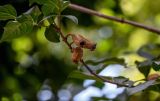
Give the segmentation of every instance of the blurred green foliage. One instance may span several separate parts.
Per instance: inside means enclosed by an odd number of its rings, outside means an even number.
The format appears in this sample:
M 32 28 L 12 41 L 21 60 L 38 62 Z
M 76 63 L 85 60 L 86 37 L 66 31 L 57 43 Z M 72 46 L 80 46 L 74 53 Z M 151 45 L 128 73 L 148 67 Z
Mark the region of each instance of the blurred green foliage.
M 22 101 L 22 99 L 28 101 L 37 101 L 42 90 L 45 89 L 52 91 L 54 101 L 58 101 L 58 92 L 62 89 L 66 89 L 72 83 L 71 91 L 72 97 L 79 92 L 84 89 L 83 85 L 83 80 L 68 77 L 70 73 L 78 69 L 76 65 L 72 63 L 70 50 L 68 48 L 62 41 L 58 43 L 54 43 L 47 41 L 48 38 L 52 40 L 55 36 L 49 36 L 45 37 L 45 32 L 46 28 L 44 26 L 36 27 L 31 25 L 32 22 L 37 23 L 41 17 L 41 10 L 45 17 L 52 14 L 53 15 L 58 12 L 57 8 L 52 8 L 52 4 L 57 0 L 52 0 L 53 2 L 41 5 L 50 0 L 1 0 L 0 4 L 4 8 L 0 7 L 0 12 L 5 9 L 4 5 L 9 4 L 13 6 L 16 10 L 17 14 L 15 13 L 13 7 L 13 16 L 0 18 L 0 31 L 1 41 L 8 41 L 8 38 L 10 42 L 0 42 L 0 101 Z M 146 31 L 143 29 L 138 28 L 93 16 L 89 15 L 67 8 L 68 2 L 65 2 L 60 10 L 64 10 L 61 14 L 68 15 L 75 15 L 78 19 L 78 25 L 64 17 L 62 20 L 62 28 L 65 33 L 69 33 L 70 32 L 75 34 L 79 33 L 98 43 L 96 50 L 92 52 L 84 50 L 84 60 L 97 60 L 92 62 L 91 65 L 95 66 L 94 64 L 98 60 L 105 57 L 110 59 L 99 63 L 105 64 L 104 68 L 110 64 L 125 64 L 125 71 L 121 75 L 135 81 L 135 80 L 146 79 L 148 75 L 155 73 L 159 73 L 160 52 L 160 37 L 154 33 Z M 160 5 L 159 7 L 160 0 L 86 0 L 70 0 L 70 2 L 84 6 L 95 10 L 105 14 L 131 20 L 145 24 L 154 26 L 158 28 L 160 27 Z M 125 96 L 130 101 L 159 101 L 160 97 L 159 88 L 160 90 L 160 85 L 148 87 L 144 92 L 137 93 L 129 97 Z M 40 25 L 49 25 L 48 23 L 54 21 L 51 19 L 42 21 L 44 22 Z M 31 14 L 31 16 L 19 16 L 25 12 Z M 31 9 L 32 12 L 27 12 L 33 5 L 37 5 L 35 9 Z M 96 70 L 102 70 L 104 69 L 96 65 Z M 124 59 L 124 62 L 115 61 L 120 58 Z M 123 101 L 119 96 L 114 100 Z M 103 97 L 95 101 L 103 99 L 107 100 L 108 99 Z M 17 22 L 13 22 L 16 17 L 18 17 Z M 85 71 L 81 65 L 80 71 Z M 7 21 L 13 21 L 11 24 Z M 53 9 L 48 9 L 49 6 Z M 106 63 L 111 60 L 111 63 Z M 25 20 L 32 18 L 32 20 Z M 28 29 L 29 28 L 26 26 L 33 27 Z M 19 35 L 21 32 L 23 36 Z M 111 57 L 117 58 L 115 60 Z M 21 28 L 26 30 L 20 30 Z M 111 59 L 113 59 L 113 63 Z

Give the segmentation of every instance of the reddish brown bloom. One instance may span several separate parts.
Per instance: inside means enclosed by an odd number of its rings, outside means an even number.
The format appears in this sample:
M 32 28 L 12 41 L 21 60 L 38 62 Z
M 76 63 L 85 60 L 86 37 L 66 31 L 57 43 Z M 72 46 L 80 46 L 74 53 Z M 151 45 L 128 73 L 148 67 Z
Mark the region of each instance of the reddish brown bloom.
M 83 49 L 82 51 L 81 47 L 75 47 L 77 48 L 73 48 L 72 51 L 73 51 L 72 56 L 72 60 L 74 63 L 78 63 L 82 58 L 83 54 Z
M 74 43 L 79 47 L 90 49 L 92 52 L 96 47 L 96 43 L 92 42 L 92 41 L 87 39 L 80 35 L 79 34 L 75 35 L 72 34 L 73 43 Z

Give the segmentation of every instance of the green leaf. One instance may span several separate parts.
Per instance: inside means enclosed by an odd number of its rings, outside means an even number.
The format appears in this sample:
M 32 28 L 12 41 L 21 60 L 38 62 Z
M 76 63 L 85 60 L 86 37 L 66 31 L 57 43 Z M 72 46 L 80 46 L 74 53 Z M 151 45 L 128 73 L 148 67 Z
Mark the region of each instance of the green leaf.
M 144 45 L 138 49 L 137 53 L 141 56 L 149 59 L 153 59 L 157 57 L 159 55 L 160 55 L 159 51 L 160 49 L 160 44 L 146 44 L 148 45 Z
M 59 0 L 29 0 L 31 6 L 34 2 L 35 3 L 42 5 L 42 8 L 41 9 L 44 15 L 47 16 L 51 14 L 54 14 L 58 12 L 59 8 L 58 3 L 57 5 L 58 1 Z
M 22 24 L 16 21 L 9 21 L 5 27 L 4 28 L 4 32 L 2 37 L 1 42 L 4 41 L 10 41 L 11 39 L 15 38 L 20 35 L 20 31 L 19 28 L 21 25 Z
M 24 35 L 31 33 L 33 28 L 33 20 L 31 16 L 22 15 L 22 16 L 16 19 L 19 21 L 9 21 L 4 28 L 4 32 L 2 38 L 1 37 L 1 42 L 4 41 L 11 41 L 13 39 L 21 36 Z
M 95 80 L 102 83 L 104 82 L 100 79 L 90 74 L 79 72 L 81 71 L 73 71 L 69 76 L 69 78 L 73 78 L 85 80 L 88 79 Z
M 29 5 L 32 5 L 34 3 L 40 4 L 41 5 L 45 3 L 47 3 L 51 0 L 29 0 Z
M 147 61 L 141 62 L 137 62 L 136 60 L 137 67 L 140 72 L 147 78 L 150 71 L 152 62 L 149 60 Z
M 68 1 L 63 1 L 61 12 L 69 6 L 70 2 Z
M 25 14 L 29 15 L 27 14 L 31 15 L 32 19 L 33 17 L 34 22 L 37 22 L 38 20 L 38 18 L 41 14 L 41 12 L 39 8 L 37 7 L 39 6 L 34 6 L 31 8 L 26 12 L 23 14 Z
M 160 71 L 160 61 L 156 61 L 152 63 L 152 66 L 155 71 Z
M 114 64 L 112 63 L 124 64 L 125 64 L 125 63 L 124 59 L 116 58 L 118 57 L 113 57 L 109 58 L 107 57 L 108 58 L 104 58 L 92 60 L 87 60 L 86 63 L 88 64 L 97 65 L 101 63 Z
M 131 95 L 138 92 L 143 90 L 147 88 L 155 83 L 155 80 L 149 80 L 151 81 L 147 81 L 136 86 L 131 88 L 127 88 L 126 91 L 127 89 L 127 94 L 130 95 Z
M 55 18 L 57 15 L 49 15 L 51 16 L 47 16 L 38 22 L 38 25 L 43 25 L 46 20 L 49 21 L 50 25 L 51 24 L 53 23 Z
M 29 34 L 32 30 L 34 25 L 32 24 L 34 24 L 33 21 L 32 17 L 29 15 L 23 15 L 17 19 L 21 24 L 22 25 L 19 27 L 22 34 L 23 32 L 24 36 L 25 34 Z
M 50 3 L 46 3 L 41 7 L 43 8 L 41 8 L 44 15 L 44 16 L 48 16 L 54 14 L 56 14 L 58 12 L 56 6 L 55 8 L 55 4 L 52 2 Z
M 3 5 L 5 6 L 0 6 L 0 20 L 5 20 L 12 19 L 16 19 L 16 15 L 17 16 L 15 8 L 11 5 Z
M 46 27 L 45 35 L 46 39 L 52 42 L 57 42 L 55 43 L 60 42 L 60 37 L 59 33 L 56 32 L 54 28 L 54 25 L 52 23 L 47 29 Z
M 77 17 L 73 16 L 73 15 L 64 15 L 64 17 L 65 17 L 69 19 L 75 23 L 78 24 L 78 20 Z M 63 15 L 62 15 L 63 16 Z

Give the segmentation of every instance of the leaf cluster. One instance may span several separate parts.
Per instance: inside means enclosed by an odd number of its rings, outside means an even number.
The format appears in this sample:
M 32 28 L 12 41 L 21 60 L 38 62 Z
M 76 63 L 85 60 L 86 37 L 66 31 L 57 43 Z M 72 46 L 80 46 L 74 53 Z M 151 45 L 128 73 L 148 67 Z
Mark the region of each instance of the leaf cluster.
M 69 4 L 69 1 L 57 0 L 29 0 L 31 8 L 29 10 L 18 16 L 17 15 L 16 9 L 11 5 L 9 4 L 1 6 L 0 7 L 0 20 L 6 20 L 7 22 L 7 23 L 4 27 L 4 31 L 2 37 L 0 41 L 2 42 L 5 41 L 10 41 L 21 36 L 35 34 L 32 32 L 35 32 L 42 27 L 46 27 L 45 36 L 48 41 L 55 42 L 60 42 L 60 37 L 59 33 L 56 32 L 54 28 L 55 23 L 58 16 L 63 17 L 65 17 L 71 20 L 76 23 L 78 23 L 78 21 L 76 17 L 71 15 L 60 15 L 63 10 L 66 9 Z M 35 3 L 42 6 L 33 5 Z M 40 7 L 42 8 L 39 8 Z

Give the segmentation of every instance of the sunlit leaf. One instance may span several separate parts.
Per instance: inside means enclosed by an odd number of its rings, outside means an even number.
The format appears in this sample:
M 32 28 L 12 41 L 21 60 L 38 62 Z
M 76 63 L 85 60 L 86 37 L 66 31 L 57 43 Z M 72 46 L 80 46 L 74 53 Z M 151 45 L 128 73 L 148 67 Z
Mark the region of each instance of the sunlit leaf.
M 46 39 L 52 42 L 60 42 L 60 37 L 59 33 L 56 32 L 54 28 L 54 25 L 51 24 L 47 29 L 46 27 L 45 35 Z
M 78 24 L 78 20 L 75 16 L 71 15 L 62 15 L 65 17 L 69 19 L 75 23 L 76 24 Z
M 147 81 L 136 86 L 131 88 L 127 88 L 126 91 L 127 89 L 127 94 L 130 95 L 134 94 L 135 93 L 139 92 L 147 88 L 155 83 L 155 80 L 149 80 L 151 81 Z
M 8 4 L 9 5 L 0 6 L 0 20 L 6 20 L 11 19 L 15 19 L 17 15 L 16 12 L 15 8 L 12 6 Z
M 21 36 L 24 35 L 31 33 L 31 32 L 33 28 L 33 20 L 31 16 L 22 15 L 22 16 L 18 18 L 18 21 L 9 21 L 4 28 L 4 32 L 2 38 L 1 37 L 1 42 L 4 41 L 11 41 L 13 39 Z

